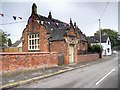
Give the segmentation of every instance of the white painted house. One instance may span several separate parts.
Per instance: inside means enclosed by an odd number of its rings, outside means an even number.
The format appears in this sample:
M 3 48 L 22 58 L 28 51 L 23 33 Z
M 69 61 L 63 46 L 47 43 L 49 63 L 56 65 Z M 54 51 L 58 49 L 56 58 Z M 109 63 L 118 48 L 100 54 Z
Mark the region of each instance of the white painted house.
M 103 50 L 102 55 L 106 56 L 107 55 L 111 55 L 112 54 L 111 43 L 110 39 L 108 35 L 102 35 L 101 38 L 101 44 L 103 48 Z M 90 42 L 91 44 L 92 45 L 99 44 L 100 46 L 100 36 L 98 35 L 94 35 L 96 36 L 92 36 L 88 37 L 89 44 Z

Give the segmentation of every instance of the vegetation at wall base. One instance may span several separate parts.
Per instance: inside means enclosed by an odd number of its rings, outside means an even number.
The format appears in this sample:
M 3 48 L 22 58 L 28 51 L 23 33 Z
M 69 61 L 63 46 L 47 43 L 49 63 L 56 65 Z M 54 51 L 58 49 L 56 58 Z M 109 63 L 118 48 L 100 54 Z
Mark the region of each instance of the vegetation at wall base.
M 91 53 L 98 53 L 99 54 L 99 58 L 103 57 L 102 56 L 102 52 L 103 50 L 102 46 L 95 44 L 97 45 L 92 45 L 88 44 L 88 52 Z

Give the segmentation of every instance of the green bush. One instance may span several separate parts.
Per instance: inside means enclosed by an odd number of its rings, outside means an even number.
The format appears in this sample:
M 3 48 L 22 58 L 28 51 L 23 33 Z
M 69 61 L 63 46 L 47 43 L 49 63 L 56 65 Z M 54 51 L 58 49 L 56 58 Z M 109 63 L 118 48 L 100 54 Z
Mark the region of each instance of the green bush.
M 94 53 L 98 53 L 98 54 L 102 53 L 102 49 L 103 51 L 102 46 L 100 48 L 100 45 L 88 45 L 88 52 Z

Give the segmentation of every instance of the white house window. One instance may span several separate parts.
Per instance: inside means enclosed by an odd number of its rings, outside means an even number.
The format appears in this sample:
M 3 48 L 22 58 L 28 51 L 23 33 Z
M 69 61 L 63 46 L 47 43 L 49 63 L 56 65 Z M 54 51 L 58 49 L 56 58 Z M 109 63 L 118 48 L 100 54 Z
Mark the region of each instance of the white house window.
M 109 40 L 108 42 L 108 46 L 110 44 Z
M 111 49 L 107 48 L 108 53 L 111 51 L 109 50 Z
M 32 35 L 28 35 L 28 50 L 39 50 L 39 34 L 30 34 Z

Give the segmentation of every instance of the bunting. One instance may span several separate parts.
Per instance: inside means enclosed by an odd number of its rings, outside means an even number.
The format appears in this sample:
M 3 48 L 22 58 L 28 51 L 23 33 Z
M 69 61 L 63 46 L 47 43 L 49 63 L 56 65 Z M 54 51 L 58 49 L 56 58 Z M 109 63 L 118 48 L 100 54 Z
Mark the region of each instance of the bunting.
M 16 16 L 13 16 L 13 19 L 16 20 Z
M 32 22 L 36 22 L 40 23 L 40 20 L 31 19 L 28 20 L 30 24 Z
M 0 13 L 1 16 L 4 17 L 4 14 Z
M 44 21 L 41 21 L 41 24 L 44 24 Z
M 49 23 L 52 25 L 54 25 L 54 23 L 52 22 Z
M 50 22 L 47 23 L 50 25 Z
M 56 23 L 58 27 L 58 25 L 60 24 Z
M 15 16 L 11 16 L 1 13 L 0 12 L 0 16 L 5 17 L 3 16 L 12 17 L 15 21 L 18 17 L 18 19 L 22 20 L 23 18 L 19 16 L 20 17 Z
M 37 20 L 37 23 L 40 23 L 40 20 Z
M 61 26 L 59 27 L 64 26 L 69 26 L 69 24 L 64 23 L 60 23 L 53 21 L 49 21 L 41 20 L 43 21 L 36 19 L 38 20 L 31 19 L 31 17 L 28 21 L 29 23 L 34 22 L 40 23 L 43 24 L 47 24 L 57 27 Z M 13 16 L 15 15 L 11 16 L 8 15 L 1 13 L 0 12 L 0 16 L 5 17 L 5 16 L 10 17 L 11 17 L 15 20 L 20 19 L 18 20 L 23 20 L 23 18 L 19 16 Z
M 35 22 L 37 22 L 37 20 L 32 20 Z
M 22 20 L 22 17 L 18 17 L 18 18 Z
M 48 22 L 46 21 L 43 22 L 46 24 L 48 24 Z
M 54 22 L 54 26 L 56 26 L 56 22 Z

